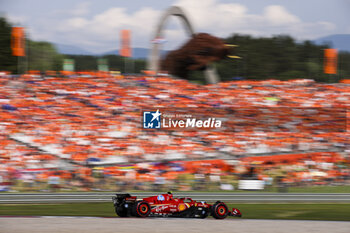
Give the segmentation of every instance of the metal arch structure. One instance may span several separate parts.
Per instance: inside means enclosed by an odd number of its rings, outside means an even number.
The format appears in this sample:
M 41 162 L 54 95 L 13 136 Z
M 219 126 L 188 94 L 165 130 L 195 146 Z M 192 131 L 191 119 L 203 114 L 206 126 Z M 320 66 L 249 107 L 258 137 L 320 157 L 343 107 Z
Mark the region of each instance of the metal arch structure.
M 159 38 L 163 38 L 163 31 L 166 23 L 169 17 L 174 16 L 179 17 L 182 21 L 186 31 L 190 37 L 194 36 L 195 32 L 189 20 L 186 16 L 184 12 L 181 8 L 176 6 L 171 6 L 165 13 L 161 18 L 157 26 L 156 31 L 152 40 L 153 41 Z M 161 44 L 157 43 L 151 43 L 151 51 L 148 60 L 148 69 L 158 73 L 160 66 L 160 56 Z M 216 70 L 213 66 L 209 65 L 204 72 L 207 83 L 217 83 L 219 80 Z
M 195 33 L 195 32 L 190 22 L 181 8 L 176 6 L 171 6 L 165 13 L 161 18 L 158 25 L 157 26 L 155 34 L 153 38 L 153 40 L 164 37 L 163 36 L 163 30 L 167 21 L 170 16 L 176 16 L 180 18 L 183 22 L 183 24 L 189 36 L 192 37 Z M 151 52 L 148 61 L 148 69 L 153 71 L 158 72 L 160 67 L 160 54 L 161 44 L 157 43 L 152 43 L 151 46 Z

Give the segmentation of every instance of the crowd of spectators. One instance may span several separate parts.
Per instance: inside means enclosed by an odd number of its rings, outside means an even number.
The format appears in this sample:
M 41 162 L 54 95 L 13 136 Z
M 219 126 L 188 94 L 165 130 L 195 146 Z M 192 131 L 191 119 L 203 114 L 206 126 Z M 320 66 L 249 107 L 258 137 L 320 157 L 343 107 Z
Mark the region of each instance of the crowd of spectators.
M 58 187 L 78 187 L 84 190 L 99 187 L 112 187 L 116 184 L 125 187 L 142 187 L 142 182 L 136 182 L 134 177 L 161 185 L 172 180 L 172 185 L 182 183 L 174 180 L 190 172 L 182 166 L 176 170 L 176 166 L 172 166 L 164 171 L 153 165 L 160 162 L 175 161 L 222 159 L 236 160 L 243 164 L 243 159 L 247 157 L 271 154 L 305 153 L 321 151 L 339 153 L 347 170 L 350 135 L 347 131 L 347 109 L 350 104 L 350 85 L 342 83 L 328 84 L 317 83 L 311 80 L 302 80 L 280 81 L 276 80 L 256 81 L 236 81 L 207 85 L 201 85 L 165 76 L 123 76 L 106 73 L 73 73 L 58 75 L 51 73 L 44 75 L 33 72 L 25 75 L 14 77 L 0 71 L 0 182 L 13 185 L 21 181 L 26 190 L 35 187 L 49 188 L 54 190 Z M 142 110 L 154 109 L 171 108 L 184 112 L 189 111 L 223 119 L 227 127 L 225 130 L 179 130 L 175 131 L 157 130 L 142 130 Z M 234 164 L 232 168 L 223 170 L 212 164 L 213 174 L 237 174 Z M 117 164 L 125 164 L 133 167 L 126 169 Z M 198 172 L 195 180 L 206 176 Z M 209 175 L 215 184 L 215 175 Z

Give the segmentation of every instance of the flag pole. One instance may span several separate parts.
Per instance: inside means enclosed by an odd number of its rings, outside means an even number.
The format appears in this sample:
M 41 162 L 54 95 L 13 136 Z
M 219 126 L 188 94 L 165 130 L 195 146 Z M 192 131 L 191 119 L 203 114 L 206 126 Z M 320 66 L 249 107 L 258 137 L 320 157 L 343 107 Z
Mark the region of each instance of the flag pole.
M 127 71 L 127 65 L 126 62 L 127 64 L 126 58 L 127 57 L 123 56 L 124 64 L 124 72 L 126 75 Z
M 25 45 L 25 52 L 26 50 L 25 58 L 25 62 L 24 73 L 27 73 L 29 65 L 29 52 L 28 54 L 29 49 L 29 47 L 28 49 L 29 44 L 25 36 L 25 43 L 24 41 Z
M 19 75 L 20 74 L 20 70 L 19 59 L 20 56 L 17 56 L 17 74 Z

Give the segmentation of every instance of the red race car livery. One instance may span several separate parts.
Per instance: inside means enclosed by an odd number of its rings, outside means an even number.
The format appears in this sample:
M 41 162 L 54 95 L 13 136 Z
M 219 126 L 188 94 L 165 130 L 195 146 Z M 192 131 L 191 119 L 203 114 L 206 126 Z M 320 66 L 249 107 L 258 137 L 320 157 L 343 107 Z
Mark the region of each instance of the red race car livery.
M 238 209 L 234 208 L 230 211 L 225 203 L 218 201 L 213 204 L 209 204 L 203 201 L 197 202 L 188 197 L 178 198 L 174 198 L 172 193 L 168 192 L 167 194 L 163 194 L 147 197 L 137 201 L 137 197 L 129 194 L 116 194 L 116 196 L 112 198 L 117 216 L 123 217 L 133 216 L 138 217 L 147 217 L 149 216 L 154 217 L 158 216 L 169 217 L 205 218 L 210 215 L 217 219 L 223 219 L 228 216 L 241 217 L 242 215 Z

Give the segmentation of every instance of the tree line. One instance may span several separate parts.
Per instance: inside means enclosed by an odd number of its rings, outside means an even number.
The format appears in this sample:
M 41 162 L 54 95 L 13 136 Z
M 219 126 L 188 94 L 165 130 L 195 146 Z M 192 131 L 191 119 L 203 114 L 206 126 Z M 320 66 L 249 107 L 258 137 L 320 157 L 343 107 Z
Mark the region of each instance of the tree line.
M 73 59 L 75 62 L 75 68 L 78 72 L 79 71 L 98 70 L 98 59 L 102 58 L 107 60 L 108 64 L 109 70 L 113 70 L 122 72 L 123 73 L 140 73 L 141 71 L 146 69 L 146 61 L 142 59 L 135 59 L 124 57 L 123 57 L 116 55 L 93 56 L 87 55 L 65 55 L 65 58 Z
M 11 37 L 12 25 L 4 18 L 0 16 L 0 70 L 10 71 L 13 73 L 23 72 L 25 70 L 38 70 L 42 71 L 51 70 L 62 70 L 62 63 L 64 56 L 58 53 L 56 49 L 51 43 L 43 41 L 34 41 L 27 38 L 26 37 L 25 44 L 26 57 L 16 57 L 12 55 L 11 44 Z
M 323 65 L 324 49 L 331 47 L 331 44 L 317 45 L 308 40 L 299 42 L 287 35 L 280 35 L 269 38 L 255 38 L 251 36 L 235 34 L 225 39 L 226 43 L 238 45 L 235 50 L 237 55 L 242 59 L 228 59 L 217 63 L 217 69 L 221 77 L 228 79 L 235 79 L 242 78 L 259 80 L 272 78 L 277 79 L 284 80 L 300 78 L 304 78 L 313 79 L 317 81 L 337 81 L 343 78 L 350 78 L 350 53 L 340 51 L 338 55 L 338 74 L 334 75 L 327 75 L 323 73 Z
M 334 82 L 344 78 L 350 78 L 350 53 L 340 51 L 338 57 L 338 73 L 335 75 L 327 75 L 323 73 L 323 52 L 325 48 L 331 47 L 331 45 L 317 45 L 309 41 L 298 41 L 287 35 L 280 35 L 269 38 L 258 38 L 247 35 L 232 34 L 234 35 L 224 39 L 226 43 L 238 45 L 234 50 L 234 55 L 240 56 L 240 59 L 226 59 L 214 64 L 222 80 L 252 79 L 256 80 L 271 79 L 277 79 L 284 80 L 302 78 L 313 79 L 317 81 Z M 0 16 L 0 70 L 8 70 L 15 74 L 19 70 L 38 70 L 42 71 L 51 70 L 62 70 L 64 58 L 74 59 L 75 63 L 75 69 L 78 71 L 97 70 L 98 59 L 103 58 L 107 59 L 110 70 L 116 70 L 129 73 L 138 73 L 146 68 L 146 61 L 141 59 L 124 58 L 117 55 L 94 56 L 78 55 L 67 55 L 59 54 L 52 43 L 41 41 L 33 41 L 27 38 L 26 43 L 27 47 L 26 51 L 27 55 L 26 59 L 12 56 L 11 49 L 11 29 L 12 25 L 4 18 Z M 203 79 L 203 72 L 193 72 L 188 79 L 201 82 Z M 17 59 L 21 59 L 19 63 Z

